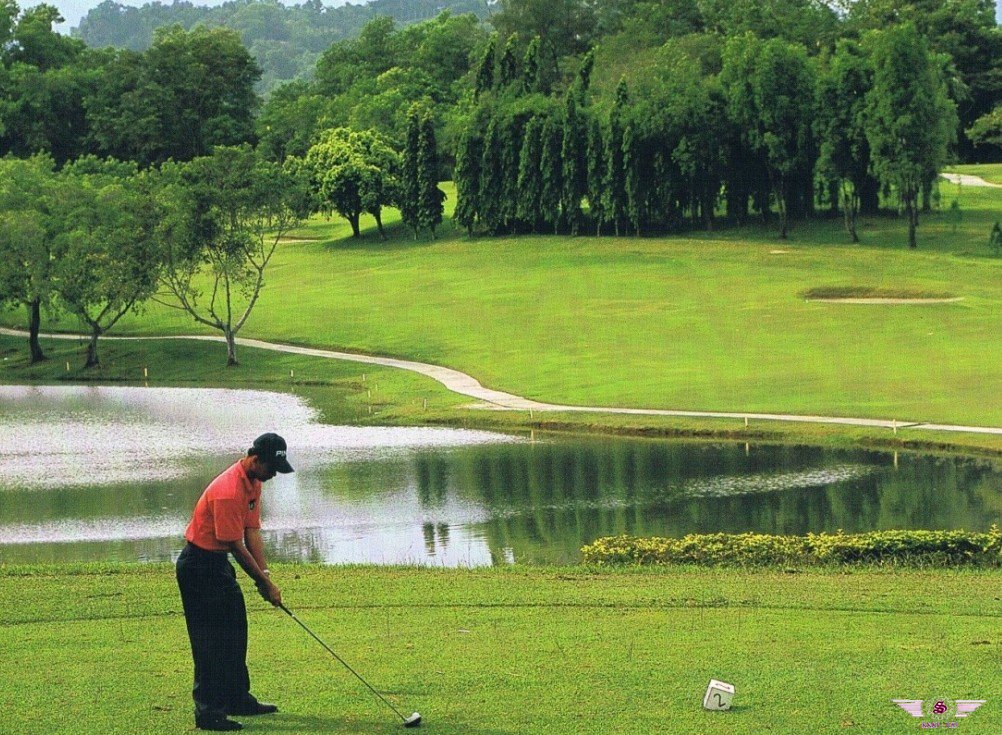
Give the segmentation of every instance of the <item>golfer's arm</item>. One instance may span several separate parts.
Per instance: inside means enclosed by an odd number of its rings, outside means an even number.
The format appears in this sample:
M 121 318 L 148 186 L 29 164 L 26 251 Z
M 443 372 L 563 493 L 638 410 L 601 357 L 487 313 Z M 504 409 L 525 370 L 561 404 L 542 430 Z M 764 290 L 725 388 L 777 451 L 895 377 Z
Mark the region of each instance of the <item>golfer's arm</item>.
M 255 558 L 244 544 L 243 541 L 236 541 L 228 542 L 229 551 L 237 562 L 254 581 L 257 585 L 265 585 L 270 581 L 258 564 Z
M 262 572 L 267 572 L 268 567 L 265 560 L 263 543 L 260 528 L 245 528 L 245 543 L 246 547 Z

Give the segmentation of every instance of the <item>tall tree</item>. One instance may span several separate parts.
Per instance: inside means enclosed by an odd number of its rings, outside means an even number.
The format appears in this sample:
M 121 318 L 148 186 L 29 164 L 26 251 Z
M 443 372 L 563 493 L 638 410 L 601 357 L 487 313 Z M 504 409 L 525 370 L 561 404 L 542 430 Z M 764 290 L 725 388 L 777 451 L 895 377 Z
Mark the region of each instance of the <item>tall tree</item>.
M 347 93 L 359 77 L 373 78 L 399 64 L 401 50 L 399 40 L 395 32 L 395 23 L 393 18 L 384 15 L 373 18 L 365 24 L 357 38 L 337 42 L 330 45 L 317 61 L 315 76 L 319 92 L 329 97 Z
M 58 165 L 81 154 L 84 149 L 86 126 L 83 98 L 98 76 L 103 53 L 87 50 L 80 41 L 56 32 L 52 26 L 63 20 L 55 7 L 44 3 L 21 12 L 15 2 L 5 2 L 0 5 L 0 156 L 10 153 L 20 157 L 27 157 L 40 152 L 50 152 Z
M 531 94 L 540 91 L 540 38 L 534 37 L 528 45 L 522 63 L 522 83 L 524 93 Z
M 940 67 L 929 52 L 927 43 L 911 23 L 869 33 L 864 41 L 870 52 L 874 71 L 874 83 L 866 99 L 866 134 L 871 150 L 874 171 L 882 182 L 896 191 L 908 218 L 908 240 L 910 249 L 916 247 L 916 230 L 918 223 L 918 197 L 924 185 L 934 179 L 947 160 L 948 148 L 957 126 L 956 107 L 947 95 L 944 82 L 939 73 Z
M 626 122 L 624 129 L 622 146 L 623 150 L 622 157 L 624 173 L 626 200 L 626 219 L 633 227 L 634 233 L 639 236 L 645 219 L 645 188 L 646 180 L 641 174 L 640 148 L 637 138 L 636 123 L 631 119 Z
M 401 218 L 405 225 L 411 228 L 416 240 L 419 226 L 419 201 L 420 195 L 419 172 L 419 154 L 422 116 L 423 108 L 415 102 L 408 111 L 408 118 L 406 138 L 402 159 L 400 195 L 398 206 L 401 214 Z
M 40 154 L 28 159 L 0 159 L 0 273 L 0 304 L 20 305 L 26 308 L 28 322 L 30 361 L 35 363 L 45 359 L 39 340 L 42 307 L 51 304 L 55 293 L 55 278 L 54 269 L 59 257 L 55 237 L 61 229 L 55 213 L 58 200 L 63 194 L 55 181 L 54 163 L 50 157 Z
M 525 127 L 519 162 L 517 216 L 518 220 L 527 224 L 533 233 L 537 233 L 542 216 L 541 208 L 543 184 L 541 168 L 543 119 L 534 115 L 528 121 Z
M 561 152 L 563 166 L 562 179 L 563 187 L 561 208 L 572 235 L 577 236 L 581 218 L 581 200 L 584 196 L 587 188 L 587 134 L 573 92 L 566 95 Z
M 492 34 L 482 52 L 475 70 L 474 97 L 476 99 L 482 94 L 492 89 L 495 85 L 495 75 L 497 34 Z
M 439 187 L 439 157 L 435 131 L 434 117 L 430 109 L 424 109 L 419 122 L 418 160 L 417 173 L 418 195 L 418 222 L 420 227 L 430 230 L 434 239 L 437 226 L 443 221 L 443 215 L 445 194 Z
M 596 235 L 600 237 L 602 225 L 605 220 L 604 203 L 604 194 L 607 166 L 607 162 L 602 125 L 598 117 L 590 114 L 588 123 L 587 174 L 588 185 L 587 196 L 590 216 L 596 228 Z
M 856 224 L 862 195 L 873 188 L 870 184 L 870 150 L 866 135 L 866 96 L 872 85 L 872 67 L 859 45 L 851 41 L 840 41 L 819 78 L 815 126 L 820 147 L 819 172 L 824 179 L 836 181 L 844 216 L 846 229 L 854 244 L 859 242 Z
M 266 161 L 248 145 L 216 148 L 211 156 L 198 158 L 186 164 L 165 165 L 157 200 L 166 210 L 161 217 L 165 264 L 161 277 L 162 295 L 156 299 L 162 304 L 187 312 L 197 322 L 222 332 L 227 342 L 227 366 L 237 365 L 235 339 L 250 315 L 265 284 L 265 272 L 281 239 L 304 218 L 302 183 L 275 163 Z
M 8 27 L 7 35 L 9 40 L 0 46 L 0 60 L 10 65 L 19 63 L 34 67 L 42 72 L 63 67 L 71 63 L 84 49 L 84 44 L 79 40 L 56 32 L 53 26 L 64 21 L 58 9 L 51 4 L 41 3 L 17 13 L 17 4 L 6 2 L 0 12 L 0 33 L 4 26 Z M 12 14 L 16 21 L 11 21 Z
M 621 79 L 617 87 L 615 102 L 610 112 L 609 123 L 609 131 L 606 148 L 607 160 L 605 183 L 605 201 L 602 206 L 608 221 L 612 222 L 616 236 L 620 236 L 620 226 L 624 220 L 627 208 L 626 177 L 623 158 L 624 115 L 629 96 L 625 79 Z
M 505 141 L 504 122 L 498 115 L 489 121 L 483 143 L 478 198 L 480 207 L 478 215 L 489 233 L 496 235 L 504 229 L 504 202 L 505 170 L 503 161 Z
M 972 125 L 977 118 L 989 112 L 1002 96 L 1002 28 L 997 24 L 996 3 L 992 0 L 855 0 L 849 4 L 845 27 L 846 32 L 863 35 L 870 30 L 882 30 L 901 23 L 913 23 L 920 35 L 927 39 L 930 53 L 949 54 L 951 61 L 949 86 L 951 97 L 958 106 L 958 151 L 962 160 L 975 160 L 972 142 L 961 134 Z
M 517 57 L 517 51 L 518 39 L 517 35 L 513 34 L 508 37 L 502 52 L 498 64 L 498 87 L 504 89 L 512 86 L 515 82 L 519 80 L 519 69 Z
M 473 130 L 468 130 L 460 136 L 454 173 L 457 200 L 453 216 L 454 220 L 467 230 L 468 236 L 472 237 L 474 227 L 477 221 L 481 207 L 480 198 L 481 169 L 483 153 L 482 139 Z
M 544 220 L 552 225 L 554 234 L 558 234 L 566 218 L 561 206 L 564 191 L 563 168 L 561 154 L 563 139 L 562 127 L 557 119 L 548 116 L 543 125 L 541 136 L 541 152 L 540 165 L 542 185 L 540 206 Z
M 332 101 L 318 94 L 314 86 L 307 82 L 300 80 L 283 85 L 272 91 L 255 122 L 259 149 L 271 160 L 281 163 L 289 156 L 305 157 L 320 126 L 322 118 L 329 115 Z
M 788 230 L 787 204 L 790 182 L 813 166 L 810 158 L 812 109 L 815 87 L 815 78 L 803 47 L 778 39 L 763 42 L 750 35 L 730 39 L 725 47 L 721 80 L 728 102 L 730 117 L 743 128 L 749 147 L 764 161 L 779 214 L 780 238 L 785 240 Z
M 151 199 L 147 176 L 140 176 L 133 166 L 84 158 L 64 168 L 59 178 L 63 193 L 60 216 L 61 230 L 57 238 L 61 255 L 55 267 L 60 302 L 87 327 L 90 333 L 85 368 L 99 366 L 98 338 L 111 330 L 123 316 L 155 293 L 159 279 L 161 258 L 155 216 L 155 206 Z

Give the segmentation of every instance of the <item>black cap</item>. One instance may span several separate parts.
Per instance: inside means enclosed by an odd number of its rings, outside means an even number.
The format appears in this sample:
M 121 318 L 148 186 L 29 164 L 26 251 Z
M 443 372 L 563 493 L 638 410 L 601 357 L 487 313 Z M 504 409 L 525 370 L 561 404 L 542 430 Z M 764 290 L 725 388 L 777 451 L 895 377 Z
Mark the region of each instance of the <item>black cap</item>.
M 287 446 L 286 441 L 280 436 L 274 433 L 265 433 L 255 439 L 251 448 L 248 452 L 249 456 L 253 455 L 257 456 L 271 468 L 280 473 L 290 473 L 294 471 L 286 458 Z

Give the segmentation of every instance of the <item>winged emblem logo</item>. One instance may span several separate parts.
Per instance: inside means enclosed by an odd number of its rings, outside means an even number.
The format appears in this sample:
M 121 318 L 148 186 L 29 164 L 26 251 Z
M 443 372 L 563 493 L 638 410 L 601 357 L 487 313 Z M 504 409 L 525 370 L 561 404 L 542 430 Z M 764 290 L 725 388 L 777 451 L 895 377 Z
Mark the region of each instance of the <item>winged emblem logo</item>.
M 895 699 L 891 701 L 916 718 L 925 718 L 931 721 L 944 721 L 967 717 L 988 700 L 952 700 L 944 698 L 929 700 Z

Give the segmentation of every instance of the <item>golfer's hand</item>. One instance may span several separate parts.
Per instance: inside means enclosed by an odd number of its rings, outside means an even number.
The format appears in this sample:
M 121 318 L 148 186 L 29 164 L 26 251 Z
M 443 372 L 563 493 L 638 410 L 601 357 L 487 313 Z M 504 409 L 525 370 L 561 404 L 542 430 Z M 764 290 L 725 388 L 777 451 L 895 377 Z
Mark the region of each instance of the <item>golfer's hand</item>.
M 282 604 L 282 599 L 280 589 L 273 583 L 269 580 L 266 584 L 258 585 L 257 589 L 264 600 L 277 607 Z

